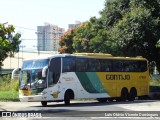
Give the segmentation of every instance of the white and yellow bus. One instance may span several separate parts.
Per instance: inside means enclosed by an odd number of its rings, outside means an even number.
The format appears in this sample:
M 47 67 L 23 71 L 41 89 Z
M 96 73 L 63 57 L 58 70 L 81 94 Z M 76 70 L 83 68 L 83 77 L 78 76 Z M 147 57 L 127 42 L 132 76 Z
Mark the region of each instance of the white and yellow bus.
M 147 61 L 145 58 L 139 57 L 114 57 L 110 54 L 90 53 L 78 53 L 76 54 L 61 54 L 53 55 L 46 57 L 38 57 L 31 59 L 27 59 L 23 61 L 22 68 L 18 68 L 14 69 L 12 73 L 12 77 L 14 77 L 15 72 L 19 70 L 20 72 L 19 91 L 19 95 L 20 101 L 39 101 L 43 106 L 47 106 L 47 102 L 64 101 L 66 105 L 70 104 L 70 99 L 85 98 L 94 98 L 101 102 L 105 102 L 108 100 L 114 99 L 124 101 L 128 100 L 133 102 L 137 96 L 144 96 L 149 94 L 149 73 Z

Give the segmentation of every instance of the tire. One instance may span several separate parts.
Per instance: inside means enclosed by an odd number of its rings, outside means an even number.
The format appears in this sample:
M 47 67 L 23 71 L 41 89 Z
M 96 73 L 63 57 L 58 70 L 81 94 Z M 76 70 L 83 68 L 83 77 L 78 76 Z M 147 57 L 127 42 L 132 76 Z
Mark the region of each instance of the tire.
M 126 101 L 128 98 L 128 90 L 126 89 L 122 89 L 121 94 L 120 101 Z
M 108 98 L 108 102 L 113 102 L 114 98 Z
M 64 100 L 65 105 L 70 105 L 70 99 L 71 99 L 69 91 L 68 91 L 65 93 Z
M 140 96 L 139 95 L 138 100 L 151 100 L 153 98 L 151 98 L 147 95 L 143 95 L 145 96 Z
M 116 102 L 118 102 L 122 101 L 121 98 L 122 97 L 118 97 L 117 99 L 116 97 Z
M 48 106 L 47 105 L 47 101 L 41 101 L 41 105 L 44 107 Z
M 98 102 L 102 103 L 107 102 L 107 98 L 97 98 Z
M 130 101 L 134 101 L 136 96 L 137 96 L 137 92 L 136 89 L 132 88 L 134 89 L 131 89 L 129 94 L 128 97 L 129 102 Z

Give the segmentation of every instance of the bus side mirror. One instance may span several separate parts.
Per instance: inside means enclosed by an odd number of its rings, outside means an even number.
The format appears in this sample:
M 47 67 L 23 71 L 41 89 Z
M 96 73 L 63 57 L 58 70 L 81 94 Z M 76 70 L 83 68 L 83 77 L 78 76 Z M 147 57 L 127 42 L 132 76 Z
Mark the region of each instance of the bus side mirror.
M 16 72 L 21 70 L 21 68 L 15 68 L 12 72 L 11 80 L 12 79 L 14 79 L 14 76 Z
M 45 66 L 42 70 L 42 77 L 46 78 L 44 77 L 46 77 L 46 72 L 48 68 L 48 66 Z

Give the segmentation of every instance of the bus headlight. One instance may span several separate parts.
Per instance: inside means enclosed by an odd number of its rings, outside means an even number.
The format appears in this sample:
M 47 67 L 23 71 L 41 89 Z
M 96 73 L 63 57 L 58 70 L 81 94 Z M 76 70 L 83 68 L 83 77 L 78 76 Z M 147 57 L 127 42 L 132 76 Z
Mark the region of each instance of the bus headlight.
M 41 95 L 45 95 L 47 92 L 44 91 L 39 94 Z

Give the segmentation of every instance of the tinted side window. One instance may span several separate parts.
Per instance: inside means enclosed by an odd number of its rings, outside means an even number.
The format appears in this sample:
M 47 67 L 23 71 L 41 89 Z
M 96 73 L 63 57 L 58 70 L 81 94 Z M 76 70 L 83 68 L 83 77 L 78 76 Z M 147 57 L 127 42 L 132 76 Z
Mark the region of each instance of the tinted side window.
M 123 65 L 123 61 L 116 60 L 118 61 L 114 60 L 113 63 L 113 71 L 118 72 L 122 72 L 124 70 Z
M 53 84 L 56 84 L 58 81 L 60 76 L 61 70 L 61 58 L 52 58 L 49 66 L 49 71 L 48 82 L 49 86 Z
M 88 59 L 81 58 L 77 58 L 76 61 L 76 71 L 79 72 L 86 72 L 88 67 Z
M 147 71 L 147 61 L 139 61 L 139 67 L 141 72 L 143 72 Z
M 88 72 L 95 72 L 98 71 L 96 72 L 100 71 L 100 61 L 97 59 L 88 59 Z
M 143 72 L 147 70 L 147 61 L 132 60 L 124 60 L 118 61 L 114 60 L 113 63 L 113 71 L 118 72 Z
M 60 73 L 61 71 L 61 58 L 52 58 L 50 64 L 49 68 L 51 72 L 52 71 L 56 73 Z
M 103 72 L 113 71 L 112 66 L 112 61 L 111 60 L 101 59 L 100 62 L 100 71 Z
M 123 63 L 124 71 L 133 72 L 143 72 L 147 70 L 147 61 L 142 61 L 134 60 L 136 61 L 132 60 L 130 61 L 123 61 Z
M 75 58 L 70 58 L 72 57 L 68 58 L 63 58 L 63 66 L 62 71 L 65 72 L 74 72 L 75 70 Z
M 123 61 L 123 71 L 126 72 L 135 72 L 137 69 L 137 62 L 135 61 Z

